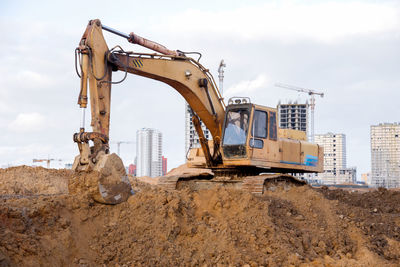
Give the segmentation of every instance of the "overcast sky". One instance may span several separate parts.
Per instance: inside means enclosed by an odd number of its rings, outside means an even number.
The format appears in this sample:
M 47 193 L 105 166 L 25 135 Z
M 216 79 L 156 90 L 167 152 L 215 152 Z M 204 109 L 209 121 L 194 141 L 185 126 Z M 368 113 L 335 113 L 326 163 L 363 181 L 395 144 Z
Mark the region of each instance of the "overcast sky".
M 370 171 L 370 126 L 384 122 L 399 122 L 400 76 L 400 1 L 188 1 L 64 1 L 4 1 L 0 2 L 0 132 L 0 167 L 32 163 L 33 158 L 53 158 L 62 160 L 51 165 L 61 167 L 71 162 L 79 150 L 72 140 L 72 134 L 80 129 L 80 110 L 76 102 L 79 91 L 79 80 L 74 69 L 74 51 L 86 27 L 88 20 L 98 18 L 106 25 L 127 33 L 133 32 L 173 49 L 201 52 L 203 56 L 200 62 L 210 70 L 217 80 L 217 66 L 222 58 L 226 61 L 224 92 L 226 98 L 233 95 L 248 96 L 257 104 L 275 107 L 279 101 L 306 101 L 307 95 L 275 87 L 277 82 L 323 91 L 326 97 L 316 99 L 315 133 L 345 133 L 347 140 L 347 166 L 357 166 L 358 175 Z M 169 169 L 184 162 L 184 100 L 174 89 L 156 81 L 130 75 L 124 83 L 112 87 L 111 141 L 135 141 L 137 130 L 144 127 L 159 129 L 163 134 L 163 153 L 169 160 Z M 108 46 L 121 45 L 125 50 L 146 51 L 106 32 Z M 122 144 L 121 155 L 126 165 L 133 162 L 135 155 L 135 144 Z M 110 148 L 116 153 L 116 145 L 112 143 Z M 117 81 L 122 74 L 115 74 L 113 78 Z

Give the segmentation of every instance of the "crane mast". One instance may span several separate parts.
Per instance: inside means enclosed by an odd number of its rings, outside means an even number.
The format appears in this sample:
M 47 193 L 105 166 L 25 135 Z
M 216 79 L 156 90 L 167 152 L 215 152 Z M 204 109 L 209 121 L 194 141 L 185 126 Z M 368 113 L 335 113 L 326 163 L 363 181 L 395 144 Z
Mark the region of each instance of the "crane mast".
M 224 73 L 224 69 L 226 66 L 226 65 L 223 59 L 220 62 L 220 64 L 218 70 L 219 76 L 218 74 L 219 80 L 219 88 L 222 96 L 223 94 L 223 85 Z
M 116 142 L 111 142 L 117 144 L 117 154 L 119 157 L 120 153 L 120 148 L 121 144 L 133 144 L 136 142 L 128 141 L 114 141 Z
M 281 83 L 276 83 L 275 86 L 299 92 L 307 93 L 310 97 L 310 107 L 311 113 L 310 132 L 310 139 L 309 137 L 310 142 L 314 142 L 314 133 L 315 135 L 314 128 L 314 121 L 315 101 L 315 95 L 319 95 L 320 97 L 324 97 L 324 93 L 313 90 L 291 85 L 289 85 Z
M 47 167 L 49 170 L 50 166 L 50 162 L 53 161 L 62 161 L 61 159 L 57 159 L 50 158 L 46 159 L 33 159 L 33 163 L 44 162 L 48 163 L 47 164 Z

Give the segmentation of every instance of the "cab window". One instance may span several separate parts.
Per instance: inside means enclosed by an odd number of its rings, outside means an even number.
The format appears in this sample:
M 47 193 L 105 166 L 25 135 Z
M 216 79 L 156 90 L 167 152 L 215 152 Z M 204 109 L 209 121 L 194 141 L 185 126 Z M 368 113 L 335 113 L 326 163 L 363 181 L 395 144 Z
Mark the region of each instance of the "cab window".
M 272 140 L 276 140 L 277 138 L 277 133 L 276 116 L 276 112 L 270 112 L 269 129 L 269 138 Z
M 248 127 L 249 113 L 248 109 L 239 109 L 235 110 L 230 110 L 226 117 L 226 122 L 223 143 L 225 145 L 241 145 L 245 144 L 246 140 Z
M 267 112 L 263 111 L 256 110 L 254 114 L 254 116 L 252 128 L 252 136 L 254 136 L 256 138 L 267 138 L 268 134 L 267 128 L 268 122 L 268 116 Z

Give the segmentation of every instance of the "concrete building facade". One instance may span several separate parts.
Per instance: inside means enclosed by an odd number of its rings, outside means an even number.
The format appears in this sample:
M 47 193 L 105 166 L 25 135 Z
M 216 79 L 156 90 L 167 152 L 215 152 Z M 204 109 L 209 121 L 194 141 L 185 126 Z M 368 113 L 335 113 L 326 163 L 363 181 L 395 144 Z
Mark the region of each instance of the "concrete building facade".
M 304 104 L 298 104 L 297 102 L 291 103 L 283 104 L 279 102 L 277 107 L 278 113 L 279 127 L 283 129 L 289 129 L 298 130 L 306 132 L 307 136 L 309 135 L 308 128 L 308 108 L 309 106 L 307 102 Z
M 193 124 L 192 120 L 193 114 L 191 109 L 188 103 L 185 103 L 185 158 L 190 148 L 197 148 L 201 146 L 197 132 Z M 211 140 L 212 138 L 211 134 L 202 121 L 201 122 L 201 126 L 205 136 L 207 139 Z
M 322 184 L 331 184 L 356 183 L 356 167 L 347 168 L 346 149 L 346 135 L 339 133 L 328 133 L 326 134 L 315 134 L 315 143 L 316 143 L 324 148 L 324 173 L 317 174 L 318 180 L 319 178 Z
M 383 123 L 381 124 L 371 126 L 371 187 L 380 187 L 393 188 L 400 187 L 400 123 Z
M 162 175 L 162 134 L 158 130 L 149 128 L 143 128 L 138 130 L 136 136 L 137 140 L 136 141 L 137 146 L 136 151 L 136 176 L 143 176 L 156 177 Z

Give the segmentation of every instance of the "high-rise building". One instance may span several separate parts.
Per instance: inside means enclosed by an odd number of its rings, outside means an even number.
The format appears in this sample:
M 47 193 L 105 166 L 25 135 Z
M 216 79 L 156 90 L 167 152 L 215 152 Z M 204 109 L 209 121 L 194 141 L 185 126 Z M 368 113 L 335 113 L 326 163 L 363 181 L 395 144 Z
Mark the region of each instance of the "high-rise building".
M 344 134 L 330 133 L 326 134 L 315 134 L 315 143 L 323 147 L 324 151 L 324 173 L 317 174 L 318 179 L 320 179 L 322 184 L 331 184 L 356 183 L 356 167 L 346 168 L 346 137 Z
M 194 126 L 192 121 L 193 113 L 188 103 L 185 103 L 185 157 L 190 147 L 191 148 L 197 148 L 201 146 L 197 132 Z M 211 134 L 202 121 L 199 122 L 201 122 L 201 126 L 205 136 L 207 139 L 211 140 Z
M 137 177 L 143 176 L 156 177 L 162 175 L 162 133 L 155 129 L 143 128 L 137 131 L 137 138 L 136 145 L 137 143 L 136 153 L 137 157 L 136 158 L 137 165 L 136 174 Z
M 382 187 L 391 188 L 400 187 L 400 123 L 384 123 L 377 125 L 372 125 L 371 128 L 371 186 L 376 187 Z
M 308 134 L 308 103 L 303 104 L 299 104 L 296 102 L 292 103 L 290 102 L 287 104 L 283 104 L 279 102 L 277 107 L 278 109 L 278 113 L 279 127 L 282 129 L 290 129 L 304 131 Z

